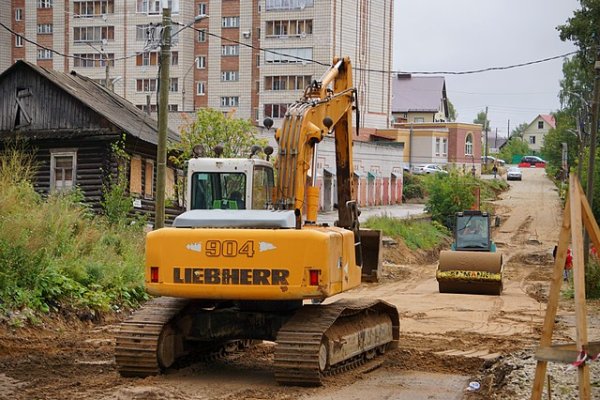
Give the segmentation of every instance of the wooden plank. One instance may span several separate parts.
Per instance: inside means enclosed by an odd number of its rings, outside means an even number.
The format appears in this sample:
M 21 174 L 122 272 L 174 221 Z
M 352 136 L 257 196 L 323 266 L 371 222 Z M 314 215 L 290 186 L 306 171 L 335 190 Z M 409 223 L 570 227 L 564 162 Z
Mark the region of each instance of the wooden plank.
M 576 186 L 580 184 L 575 174 L 570 175 L 570 188 L 569 195 L 571 207 L 571 233 L 572 247 L 575 301 L 576 331 L 576 343 L 578 349 L 587 348 L 588 343 L 587 330 L 587 317 L 585 291 L 585 275 L 584 252 L 589 250 L 584 248 L 583 235 L 580 227 L 582 222 L 582 201 L 585 201 Z M 589 366 L 585 363 L 578 367 L 579 385 L 579 398 L 583 400 L 587 400 L 591 399 L 590 385 Z
M 536 351 L 535 356 L 537 360 L 553 362 L 557 362 L 565 364 L 569 364 L 576 361 L 580 351 L 577 347 L 576 343 L 569 343 L 571 344 L 555 345 L 548 347 L 539 347 Z M 600 353 L 600 342 L 590 342 L 586 350 L 591 356 Z
M 577 187 L 579 192 L 582 199 L 583 222 L 590 238 L 596 250 L 600 252 L 600 228 L 599 228 L 587 199 L 580 184 L 578 184 Z
M 142 176 L 141 157 L 133 156 L 130 160 L 130 194 L 142 194 Z
M 560 295 L 560 290 L 562 283 L 563 271 L 565 263 L 569 241 L 571 234 L 570 199 L 567 199 L 563 215 L 563 221 L 560 234 L 551 284 L 546 311 L 540 342 L 540 347 L 549 347 L 551 344 L 554 326 Z M 538 360 L 535 375 L 531 398 L 533 400 L 541 400 L 547 367 L 547 362 L 542 360 Z

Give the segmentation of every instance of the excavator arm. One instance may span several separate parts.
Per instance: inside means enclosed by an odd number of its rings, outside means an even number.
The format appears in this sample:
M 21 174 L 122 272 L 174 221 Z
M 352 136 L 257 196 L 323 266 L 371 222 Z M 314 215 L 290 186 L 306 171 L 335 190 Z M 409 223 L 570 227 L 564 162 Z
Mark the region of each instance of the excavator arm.
M 353 229 L 355 219 L 349 202 L 354 198 L 352 182 L 353 165 L 352 158 L 352 128 L 351 121 L 355 95 L 352 79 L 352 70 L 349 58 L 334 58 L 333 64 L 319 81 L 314 81 L 300 100 L 290 106 L 281 127 L 276 132 L 275 137 L 279 144 L 278 173 L 274 205 L 279 210 L 295 210 L 298 223 L 302 223 L 302 216 L 306 209 L 306 222 L 311 223 L 316 222 L 319 194 L 316 184 L 316 155 L 317 145 L 326 134 L 333 134 L 335 139 L 338 204 L 339 219 L 338 226 Z M 307 174 L 312 170 L 312 180 L 308 183 Z

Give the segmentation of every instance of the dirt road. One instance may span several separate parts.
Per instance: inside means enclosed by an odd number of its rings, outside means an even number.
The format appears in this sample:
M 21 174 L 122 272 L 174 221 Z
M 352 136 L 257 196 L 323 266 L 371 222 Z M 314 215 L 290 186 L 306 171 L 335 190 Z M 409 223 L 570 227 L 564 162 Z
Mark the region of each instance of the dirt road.
M 438 294 L 434 264 L 416 264 L 388 265 L 383 283 L 365 285 L 340 297 L 367 297 L 384 299 L 396 305 L 401 313 L 401 348 L 357 370 L 329 378 L 324 387 L 310 389 L 278 386 L 272 376 L 273 343 L 264 343 L 248 351 L 214 362 L 199 362 L 180 370 L 168 371 L 165 375 L 144 379 L 126 379 L 118 376 L 113 358 L 114 334 L 118 324 L 107 323 L 91 326 L 78 323 L 60 325 L 54 322 L 41 329 L 1 329 L 0 334 L 0 399 L 166 399 L 187 400 L 268 399 L 272 400 L 301 399 L 445 399 L 510 397 L 514 394 L 505 382 L 509 370 L 502 367 L 502 358 L 522 350 L 527 357 L 539 336 L 551 267 L 551 251 L 557 239 L 562 216 L 557 191 L 541 169 L 524 170 L 523 181 L 511 183 L 511 188 L 497 204 L 502 223 L 495 233 L 499 249 L 505 254 L 505 290 L 501 297 L 486 296 Z M 568 323 L 560 324 L 556 337 L 564 339 L 575 336 Z M 481 390 L 470 393 L 464 390 L 473 379 L 482 384 Z M 566 308 L 561 318 L 567 323 L 573 310 Z

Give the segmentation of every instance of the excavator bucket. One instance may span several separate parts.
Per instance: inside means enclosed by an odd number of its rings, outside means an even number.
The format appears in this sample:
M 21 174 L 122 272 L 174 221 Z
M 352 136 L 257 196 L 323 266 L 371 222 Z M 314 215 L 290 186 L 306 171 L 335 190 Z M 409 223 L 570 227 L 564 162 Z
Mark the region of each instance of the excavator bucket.
M 436 277 L 438 281 L 440 293 L 458 293 L 471 294 L 500 295 L 503 289 L 502 278 L 502 254 L 496 252 L 492 253 L 460 251 L 441 251 Z
M 381 243 L 382 243 L 380 230 L 361 229 L 360 232 L 362 255 L 363 264 L 362 267 L 362 282 L 378 282 L 378 274 L 381 268 Z

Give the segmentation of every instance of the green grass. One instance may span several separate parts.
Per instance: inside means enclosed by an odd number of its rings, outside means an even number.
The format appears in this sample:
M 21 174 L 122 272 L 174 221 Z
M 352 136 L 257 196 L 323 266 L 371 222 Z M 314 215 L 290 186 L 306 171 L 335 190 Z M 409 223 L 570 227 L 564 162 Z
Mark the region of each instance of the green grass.
M 32 188 L 31 179 L 34 170 L 32 157 L 20 151 L 12 149 L 0 155 L 0 317 L 18 309 L 35 313 L 57 311 L 67 308 L 102 312 L 123 307 L 133 307 L 146 297 L 143 287 L 144 243 L 144 234 L 141 226 L 123 221 L 119 223 L 109 223 L 105 217 L 93 215 L 81 201 L 83 196 L 77 191 L 43 198 Z
M 414 250 L 418 249 L 429 250 L 436 248 L 450 237 L 450 233 L 445 227 L 438 223 L 434 222 L 421 220 L 399 219 L 384 215 L 368 217 L 363 225 L 368 228 L 381 230 L 384 235 L 396 238 L 401 238 L 405 243 L 409 249 Z

